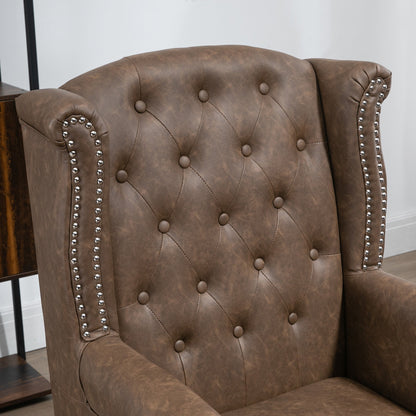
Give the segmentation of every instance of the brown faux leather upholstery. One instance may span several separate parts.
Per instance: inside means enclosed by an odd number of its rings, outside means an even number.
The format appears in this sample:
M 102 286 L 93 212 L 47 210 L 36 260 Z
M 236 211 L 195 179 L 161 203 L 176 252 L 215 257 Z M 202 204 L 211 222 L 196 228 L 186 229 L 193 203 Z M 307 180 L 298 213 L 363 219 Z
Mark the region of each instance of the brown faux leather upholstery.
M 318 414 L 404 415 L 410 413 L 359 384 L 336 376 L 350 376 L 412 411 L 416 411 L 411 383 L 415 382 L 413 369 L 403 370 L 382 347 L 382 333 L 396 327 L 394 321 L 379 321 L 367 331 L 358 321 L 357 312 L 377 300 L 378 292 L 368 292 L 368 285 L 352 284 L 380 272 L 384 244 L 385 174 L 378 133 L 379 108 L 390 89 L 390 72 L 373 63 L 298 59 L 277 52 L 240 46 L 170 50 L 133 56 L 86 73 L 57 89 L 31 92 L 18 98 L 17 107 L 22 124 L 32 205 L 55 408 L 58 415 L 216 415 L 227 412 L 231 415 Z M 398 298 L 390 303 L 396 318 L 404 321 L 400 334 L 405 334 L 415 307 L 398 307 L 402 281 L 392 278 L 391 290 Z M 398 344 L 399 356 L 414 364 L 414 332 L 408 332 L 408 343 Z M 362 367 L 375 374 L 370 376 L 360 368 L 359 350 L 377 354 Z M 361 345 L 371 339 L 375 333 L 379 348 L 366 349 Z M 346 300 L 343 308 L 343 284 L 347 285 Z

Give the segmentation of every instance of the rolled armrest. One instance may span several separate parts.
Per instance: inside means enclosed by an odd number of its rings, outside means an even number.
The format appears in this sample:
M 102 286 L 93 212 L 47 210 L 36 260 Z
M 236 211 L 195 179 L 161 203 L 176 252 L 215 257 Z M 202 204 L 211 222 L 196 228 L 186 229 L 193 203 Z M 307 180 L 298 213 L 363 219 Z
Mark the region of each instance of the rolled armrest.
M 217 412 L 213 409 L 201 398 L 180 381 L 122 342 L 118 336 L 106 336 L 88 344 L 83 353 L 80 365 L 80 376 L 86 397 L 92 409 L 100 416 L 105 415 L 111 416 L 120 415 L 126 416 L 130 415 L 161 416 L 166 415 L 197 416 L 220 416 Z
M 364 384 L 412 411 L 416 413 L 416 284 L 399 278 L 379 270 L 375 270 L 345 276 L 345 295 L 347 346 L 347 365 L 349 376 Z
M 62 121 L 69 116 L 79 114 L 86 116 L 94 125 L 97 130 L 102 134 L 106 133 L 107 129 L 102 120 L 96 113 L 93 105 L 88 102 L 85 98 L 71 92 L 60 89 L 44 89 L 29 92 L 22 95 L 16 99 L 16 106 L 20 121 L 25 124 L 35 129 L 51 141 L 59 144 L 63 144 L 62 133 Z

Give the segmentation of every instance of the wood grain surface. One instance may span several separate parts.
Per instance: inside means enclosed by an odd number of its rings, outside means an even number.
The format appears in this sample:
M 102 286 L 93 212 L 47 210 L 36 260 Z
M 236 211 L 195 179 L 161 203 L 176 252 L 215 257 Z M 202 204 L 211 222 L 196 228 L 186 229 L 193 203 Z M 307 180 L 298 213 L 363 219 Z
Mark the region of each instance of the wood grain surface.
M 37 269 L 28 191 L 23 146 L 21 132 L 15 108 L 14 97 L 24 91 L 0 82 L 0 105 L 0 281 L 7 280 L 16 275 L 36 274 Z

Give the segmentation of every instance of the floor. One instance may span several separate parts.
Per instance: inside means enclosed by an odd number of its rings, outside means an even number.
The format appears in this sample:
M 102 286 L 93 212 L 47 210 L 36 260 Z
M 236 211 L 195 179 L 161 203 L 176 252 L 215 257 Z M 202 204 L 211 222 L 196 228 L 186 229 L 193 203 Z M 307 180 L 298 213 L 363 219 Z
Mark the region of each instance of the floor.
M 383 268 L 386 272 L 394 274 L 398 276 L 416 283 L 416 251 L 415 251 L 384 259 Z M 25 404 L 8 408 L 7 411 L 0 412 L 5 416 L 53 416 L 53 404 L 51 395 L 47 397 Z M 49 374 L 45 349 L 35 351 L 29 352 L 27 355 L 27 361 L 40 373 L 49 380 Z

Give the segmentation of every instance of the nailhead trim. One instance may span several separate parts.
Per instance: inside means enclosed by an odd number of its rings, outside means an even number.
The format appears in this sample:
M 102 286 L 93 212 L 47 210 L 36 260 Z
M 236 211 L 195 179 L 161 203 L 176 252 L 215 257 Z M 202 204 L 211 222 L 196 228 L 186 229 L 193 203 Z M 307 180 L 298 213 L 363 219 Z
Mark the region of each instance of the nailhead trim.
M 92 274 L 96 292 L 97 311 L 99 318 L 99 324 L 102 330 L 107 333 L 109 330 L 107 312 L 105 308 L 105 304 L 101 274 L 101 260 L 100 256 L 101 244 L 102 222 L 102 213 L 104 186 L 104 164 L 102 144 L 92 123 L 83 116 L 73 116 L 65 120 L 62 125 L 62 137 L 64 138 L 70 159 L 72 184 L 72 199 L 70 233 L 70 245 L 69 256 L 71 267 L 71 273 L 75 294 L 74 298 L 78 315 L 81 334 L 84 339 L 91 339 L 91 334 L 89 328 L 91 324 L 88 319 L 88 315 L 84 303 L 85 302 L 82 283 L 81 285 L 82 276 Z M 89 131 L 89 135 L 93 140 L 97 168 L 96 175 L 95 205 L 92 213 L 83 212 L 81 203 L 82 189 L 83 182 L 88 180 L 88 178 L 83 178 L 79 165 L 76 148 L 78 139 L 70 136 L 69 128 L 77 123 L 81 124 Z M 81 269 L 78 261 L 79 237 L 81 233 L 79 220 L 82 215 L 90 215 L 93 215 L 95 225 L 93 238 L 91 242 L 92 250 L 93 254 L 91 260 L 93 272 L 88 270 L 85 266 Z
M 383 160 L 381 152 L 380 136 L 379 131 L 380 113 L 381 105 L 385 97 L 385 93 L 388 87 L 381 78 L 371 80 L 361 100 L 358 113 L 357 120 L 359 143 L 359 149 L 363 176 L 366 202 L 366 226 L 365 231 L 363 261 L 362 266 L 363 270 L 368 270 L 370 251 L 374 242 L 371 242 L 372 222 L 373 215 L 381 215 L 381 230 L 378 239 L 378 260 L 377 265 L 379 269 L 382 264 L 384 248 L 384 238 L 386 222 L 387 197 L 383 167 Z M 376 180 L 380 187 L 381 193 L 381 212 L 374 212 L 380 208 L 374 206 L 373 198 L 370 187 L 375 185 L 375 178 L 371 178 L 368 172 L 369 166 L 367 158 L 368 154 L 369 146 L 375 146 L 375 150 L 377 162 L 378 178 Z M 367 109 L 368 102 L 367 98 L 373 95 L 379 91 L 375 108 L 374 128 L 372 137 L 364 136 L 363 122 L 373 122 L 369 118 L 373 113 Z

